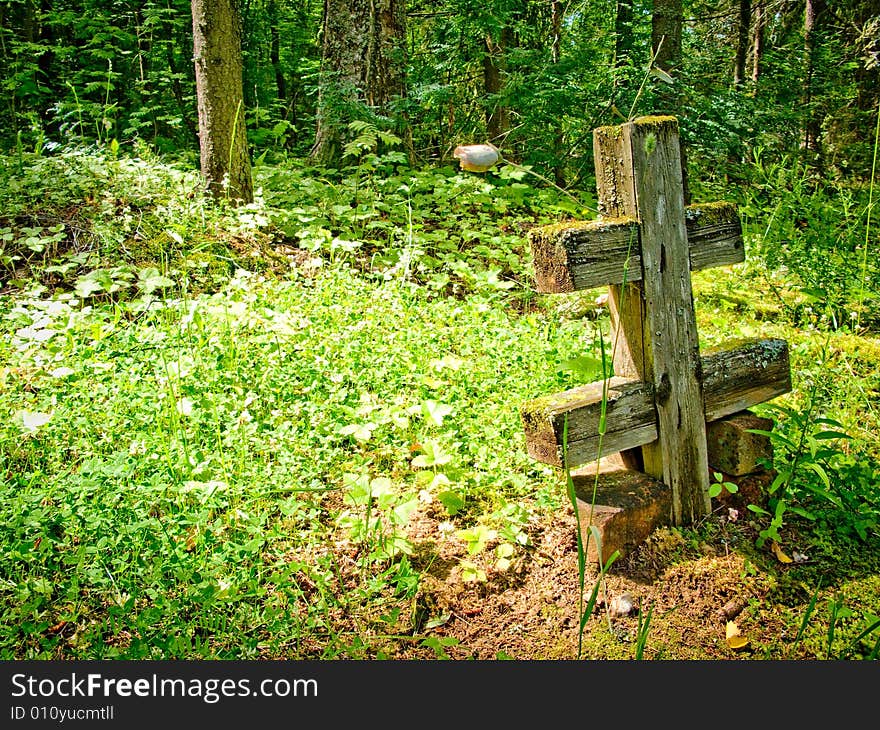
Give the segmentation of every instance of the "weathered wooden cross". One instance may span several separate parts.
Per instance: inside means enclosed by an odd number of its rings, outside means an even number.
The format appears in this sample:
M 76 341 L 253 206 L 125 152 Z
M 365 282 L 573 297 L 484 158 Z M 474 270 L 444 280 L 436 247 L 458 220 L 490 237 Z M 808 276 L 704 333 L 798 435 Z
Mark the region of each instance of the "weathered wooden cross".
M 744 249 L 740 222 L 735 205 L 722 202 L 685 207 L 677 119 L 667 117 L 643 117 L 624 125 L 594 129 L 594 147 L 600 218 L 591 222 L 566 223 L 535 229 L 529 235 L 535 262 L 537 289 L 548 294 L 608 286 L 612 331 L 612 378 L 532 400 L 521 408 L 528 452 L 537 461 L 562 467 L 577 467 L 619 451 L 626 466 L 641 471 L 671 489 L 671 508 L 666 519 L 677 525 L 688 524 L 711 512 L 709 459 L 707 453 L 707 424 L 737 413 L 791 390 L 787 342 L 777 339 L 741 341 L 731 348 L 700 355 L 690 271 L 744 261 Z

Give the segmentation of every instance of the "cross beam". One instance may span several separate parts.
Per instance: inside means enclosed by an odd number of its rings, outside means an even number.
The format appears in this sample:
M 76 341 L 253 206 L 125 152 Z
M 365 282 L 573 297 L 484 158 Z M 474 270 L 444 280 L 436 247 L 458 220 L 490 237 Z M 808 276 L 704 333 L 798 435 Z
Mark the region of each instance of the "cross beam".
M 658 438 L 658 420 L 654 402 L 655 391 L 651 384 L 633 379 L 613 377 L 607 380 L 579 386 L 563 392 L 539 397 L 526 404 L 521 411 L 529 456 L 542 463 L 562 467 L 574 467 L 597 459 L 601 456 L 642 446 Z M 701 359 L 704 391 L 704 419 L 709 423 L 747 409 L 791 390 L 788 344 L 782 339 L 753 339 L 742 341 L 729 348 L 707 352 Z M 564 431 L 566 436 L 565 463 L 562 448 Z
M 691 523 L 711 510 L 705 424 L 791 390 L 787 343 L 782 340 L 758 340 L 740 343 L 732 349 L 700 355 L 690 271 L 744 261 L 741 228 L 735 206 L 725 203 L 684 206 L 677 119 L 673 117 L 644 117 L 623 125 L 594 129 L 594 154 L 601 216 L 597 221 L 561 224 L 533 230 L 530 235 L 538 291 L 556 293 L 609 285 L 614 378 L 527 402 L 521 411 L 529 454 L 540 461 L 570 468 L 619 450 L 651 476 L 665 483 L 672 491 L 672 519 L 675 524 Z

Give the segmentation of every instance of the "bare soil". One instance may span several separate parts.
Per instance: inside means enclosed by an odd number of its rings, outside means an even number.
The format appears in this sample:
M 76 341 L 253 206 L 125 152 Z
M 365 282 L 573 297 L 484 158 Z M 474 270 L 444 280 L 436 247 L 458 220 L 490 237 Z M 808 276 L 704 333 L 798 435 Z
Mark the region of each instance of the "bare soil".
M 530 526 L 531 545 L 504 571 L 493 569 L 491 545 L 477 556 L 469 556 L 463 543 L 442 529 L 443 515 L 426 510 L 413 521 L 410 537 L 417 547 L 413 562 L 422 575 L 413 635 L 433 637 L 438 641 L 394 643 L 383 656 L 393 659 L 636 659 L 698 660 L 815 658 L 793 637 L 815 589 L 817 562 L 826 586 L 837 569 L 830 556 L 819 557 L 806 538 L 786 527 L 782 560 L 766 544 L 761 551 L 754 546 L 758 531 L 743 503 L 760 485 L 746 482 L 741 497 L 722 504 L 705 522 L 690 529 L 661 528 L 601 577 L 597 565 L 586 564 L 582 590 L 578 567 L 577 524 L 572 507 L 536 519 Z M 477 562 L 486 574 L 486 580 L 464 581 L 461 561 Z M 727 622 L 732 620 L 749 643 L 735 650 L 728 645 Z M 579 630 L 583 607 L 598 584 L 595 607 Z M 639 654 L 640 627 L 644 640 Z

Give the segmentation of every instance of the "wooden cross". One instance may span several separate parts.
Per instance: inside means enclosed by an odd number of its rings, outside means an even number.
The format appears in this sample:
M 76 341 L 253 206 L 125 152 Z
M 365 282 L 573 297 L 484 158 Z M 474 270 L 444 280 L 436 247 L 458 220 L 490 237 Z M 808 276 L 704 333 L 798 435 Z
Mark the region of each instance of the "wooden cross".
M 528 402 L 521 409 L 528 453 L 537 461 L 562 467 L 575 467 L 621 451 L 626 464 L 660 480 L 672 490 L 672 522 L 677 525 L 692 523 L 711 511 L 706 424 L 790 391 L 791 385 L 787 342 L 777 339 L 739 341 L 729 348 L 700 355 L 690 271 L 744 261 L 741 225 L 734 205 L 727 202 L 688 206 L 684 204 L 677 119 L 671 116 L 642 117 L 624 125 L 594 129 L 594 149 L 600 216 L 596 221 L 543 227 L 530 232 L 538 292 L 567 292 L 609 285 L 614 377 Z

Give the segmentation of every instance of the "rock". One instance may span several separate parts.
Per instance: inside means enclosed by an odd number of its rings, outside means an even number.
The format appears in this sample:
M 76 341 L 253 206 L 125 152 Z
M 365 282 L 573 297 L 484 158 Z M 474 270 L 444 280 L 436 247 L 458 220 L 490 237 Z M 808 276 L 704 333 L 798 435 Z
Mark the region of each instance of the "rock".
M 616 550 L 622 559 L 644 542 L 655 529 L 669 523 L 672 510 L 671 491 L 660 482 L 640 472 L 623 468 L 619 459 L 608 458 L 599 465 L 600 474 L 595 505 L 592 501 L 595 478 L 595 465 L 584 467 L 571 474 L 577 498 L 578 516 L 582 537 L 587 547 L 587 561 L 601 567 Z M 596 528 L 601 542 L 601 554 L 592 535 L 590 527 Z
M 629 616 L 633 611 L 635 607 L 635 602 L 631 594 L 626 593 L 613 597 L 609 603 L 608 609 L 610 617 L 615 618 Z
M 746 605 L 746 601 L 736 598 L 729 601 L 722 607 L 716 611 L 716 616 L 720 621 L 725 622 L 730 621 L 740 614 Z
M 707 424 L 707 439 L 708 461 L 711 468 L 732 476 L 740 476 L 764 471 L 762 460 L 772 460 L 773 451 L 771 441 L 766 435 L 750 433 L 752 429 L 771 431 L 774 423 L 771 419 L 760 417 L 747 410 Z

